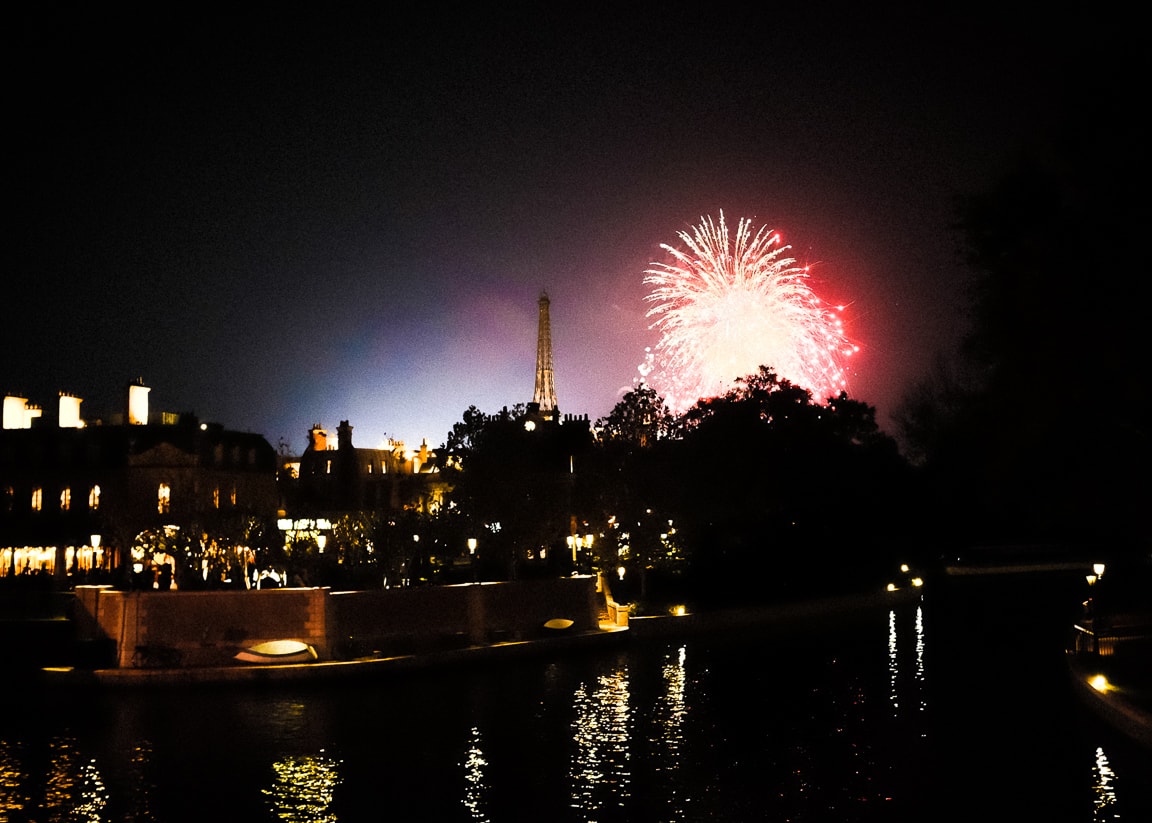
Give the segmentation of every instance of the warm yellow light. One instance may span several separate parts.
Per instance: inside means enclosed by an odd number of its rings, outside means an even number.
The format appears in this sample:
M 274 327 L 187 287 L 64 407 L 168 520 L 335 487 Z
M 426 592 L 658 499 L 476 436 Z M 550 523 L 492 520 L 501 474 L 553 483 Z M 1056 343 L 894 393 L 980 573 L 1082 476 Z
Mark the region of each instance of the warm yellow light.
M 148 423 L 149 415 L 149 408 L 148 397 L 150 388 L 137 384 L 129 386 L 129 398 L 128 421 L 130 425 L 144 425 Z
M 1092 688 L 1101 693 L 1106 693 L 1114 688 L 1103 674 L 1099 674 L 1089 678 L 1088 683 Z
M 1092 568 L 1095 574 L 1098 578 L 1103 576 L 1105 569 L 1105 564 L 1101 563 L 1095 563 Z
M 467 546 L 470 554 L 474 554 L 476 550 L 478 543 L 476 538 L 468 538 L 467 542 Z
M 671 608 L 670 613 L 674 616 L 683 616 L 687 614 L 686 606 L 682 605 L 676 605 Z
M 886 588 L 888 592 L 892 592 L 897 590 L 897 586 L 893 583 L 889 583 Z
M 916 577 L 911 580 L 912 585 L 915 587 L 919 587 L 923 585 L 923 581 L 921 577 Z
M 907 573 L 909 570 L 909 566 L 906 564 L 901 564 L 900 569 L 901 573 Z
M 1094 585 L 1097 580 L 1097 575 L 1093 574 L 1089 574 L 1091 575 L 1086 575 L 1086 580 L 1089 586 Z

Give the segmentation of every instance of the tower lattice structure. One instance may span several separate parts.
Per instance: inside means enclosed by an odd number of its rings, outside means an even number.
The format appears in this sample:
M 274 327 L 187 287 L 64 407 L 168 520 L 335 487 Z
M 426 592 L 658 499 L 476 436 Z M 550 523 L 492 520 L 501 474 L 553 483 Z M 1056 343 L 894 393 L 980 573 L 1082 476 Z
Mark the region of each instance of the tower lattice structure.
M 554 416 L 557 410 L 557 404 L 554 381 L 552 343 L 551 342 L 549 308 L 550 302 L 546 292 L 542 292 L 539 301 L 539 314 L 538 339 L 535 384 L 533 402 L 538 406 L 540 414 L 548 418 Z

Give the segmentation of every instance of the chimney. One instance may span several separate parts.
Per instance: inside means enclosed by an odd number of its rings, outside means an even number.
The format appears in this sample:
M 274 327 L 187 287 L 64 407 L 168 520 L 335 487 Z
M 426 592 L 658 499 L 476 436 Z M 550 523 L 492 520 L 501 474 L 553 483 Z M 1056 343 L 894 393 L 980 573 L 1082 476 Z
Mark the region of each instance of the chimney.
M 4 398 L 3 413 L 3 420 L 2 424 L 4 429 L 21 429 L 30 428 L 30 420 L 28 414 L 28 402 L 26 398 L 9 395 Z
M 129 425 L 147 425 L 149 417 L 149 408 L 148 395 L 151 389 L 143 385 L 142 378 L 129 386 L 128 401 L 128 414 L 127 421 Z
M 80 414 L 81 398 L 62 392 L 59 396 L 59 426 L 62 428 L 83 428 L 84 424 Z

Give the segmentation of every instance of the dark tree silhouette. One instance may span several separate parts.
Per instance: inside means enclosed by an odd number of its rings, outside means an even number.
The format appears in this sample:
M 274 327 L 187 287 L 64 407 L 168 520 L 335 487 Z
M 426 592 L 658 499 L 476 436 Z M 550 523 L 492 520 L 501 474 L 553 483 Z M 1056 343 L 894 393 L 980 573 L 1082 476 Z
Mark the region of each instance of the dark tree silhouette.
M 959 364 L 926 380 L 907 397 L 900 414 L 905 436 L 925 465 L 925 480 L 935 494 L 931 520 L 958 541 L 1102 543 L 1118 549 L 1148 544 L 1140 526 L 1148 490 L 1149 433 L 1150 403 L 1142 325 L 1130 303 L 1130 278 L 1147 274 L 1145 239 L 1149 223 L 1147 146 L 1151 135 L 1143 119 L 1131 117 L 1122 73 L 1094 76 L 1093 94 L 1076 97 L 1076 110 L 1046 131 L 996 184 L 964 205 L 961 227 L 972 271 L 972 329 Z

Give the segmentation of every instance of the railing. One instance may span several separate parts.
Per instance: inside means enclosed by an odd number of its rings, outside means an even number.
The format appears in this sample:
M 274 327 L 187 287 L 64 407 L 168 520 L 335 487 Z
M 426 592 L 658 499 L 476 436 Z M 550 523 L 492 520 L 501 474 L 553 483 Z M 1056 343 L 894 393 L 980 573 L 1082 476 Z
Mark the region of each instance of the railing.
M 1110 627 L 1107 631 L 1097 632 L 1093 626 L 1076 624 L 1073 628 L 1069 646 L 1070 652 L 1092 654 L 1102 657 L 1110 657 L 1152 642 L 1152 626 L 1136 626 Z

